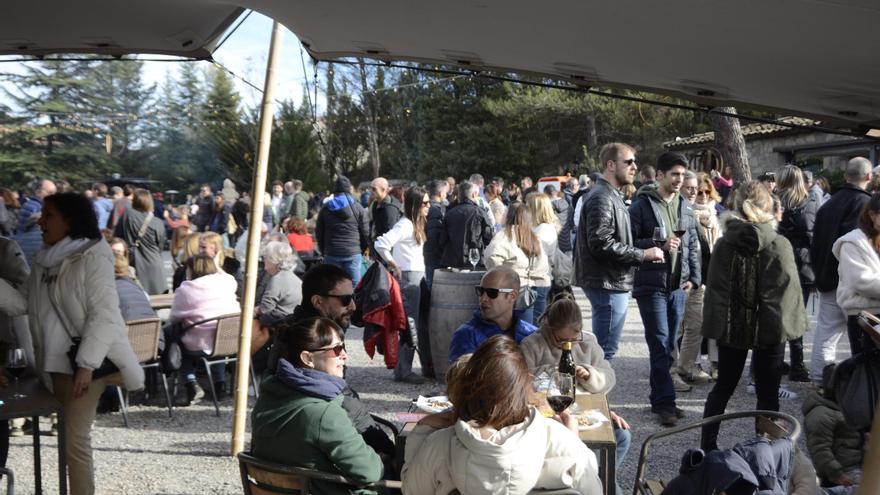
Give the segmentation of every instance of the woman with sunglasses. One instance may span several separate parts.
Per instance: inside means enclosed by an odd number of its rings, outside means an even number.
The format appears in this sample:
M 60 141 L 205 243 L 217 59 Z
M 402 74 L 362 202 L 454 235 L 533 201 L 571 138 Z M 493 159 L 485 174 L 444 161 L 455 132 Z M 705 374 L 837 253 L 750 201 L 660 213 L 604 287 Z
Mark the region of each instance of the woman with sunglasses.
M 561 293 L 538 319 L 540 326 L 538 331 L 527 337 L 521 342 L 520 347 L 529 369 L 534 373 L 541 367 L 557 367 L 561 357 L 563 345 L 568 342 L 572 343 L 571 351 L 576 367 L 576 378 L 578 393 L 609 394 L 616 382 L 615 373 L 609 363 L 604 357 L 604 353 L 594 334 L 582 332 L 582 311 L 571 295 L 567 293 Z M 616 462 L 618 466 L 622 463 L 630 444 L 631 438 L 628 422 L 611 411 L 612 418 L 617 443 Z
M 414 187 L 407 190 L 404 196 L 404 214 L 392 227 L 389 231 L 376 239 L 374 246 L 377 253 L 387 264 L 388 268 L 399 281 L 406 315 L 413 322 L 418 322 L 421 290 L 421 283 L 425 275 L 425 265 L 423 249 L 426 238 L 425 226 L 430 205 L 429 197 L 425 190 L 419 187 Z M 394 381 L 416 384 L 423 384 L 426 380 L 412 372 L 412 363 L 415 352 L 412 342 L 406 342 L 402 337 L 399 342 L 398 359 L 394 372 Z M 430 351 L 427 347 L 428 337 L 425 329 L 417 328 L 419 335 L 420 354 L 423 360 L 430 356 Z
M 256 457 L 280 464 L 309 468 L 344 476 L 356 482 L 365 484 L 378 481 L 383 475 L 383 464 L 378 454 L 366 444 L 363 438 L 356 430 L 343 407 L 343 389 L 347 386 L 342 376 L 347 356 L 344 345 L 344 332 L 331 319 L 316 317 L 281 327 L 277 339 L 282 354 L 275 373 L 264 380 L 252 414 L 252 454 Z M 314 480 L 311 487 L 314 492 L 329 495 L 351 493 L 346 487 Z
M 546 300 L 551 284 L 551 276 L 548 258 L 537 235 L 533 231 L 533 218 L 528 208 L 524 203 L 519 202 L 510 204 L 503 229 L 496 234 L 484 252 L 484 264 L 489 269 L 502 265 L 510 266 L 519 274 L 521 285 L 517 309 L 523 310 L 521 319 L 534 324 L 536 314 L 540 315 L 546 305 Z M 530 302 L 522 296 L 529 290 L 534 296 Z

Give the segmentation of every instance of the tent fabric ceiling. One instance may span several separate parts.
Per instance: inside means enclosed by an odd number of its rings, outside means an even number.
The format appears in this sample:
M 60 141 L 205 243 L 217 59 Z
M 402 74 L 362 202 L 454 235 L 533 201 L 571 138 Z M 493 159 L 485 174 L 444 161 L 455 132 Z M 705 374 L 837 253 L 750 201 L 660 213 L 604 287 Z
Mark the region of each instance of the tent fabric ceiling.
M 708 105 L 728 104 L 798 114 L 855 128 L 880 127 L 880 59 L 874 50 L 873 31 L 880 23 L 880 3 L 875 0 L 778 0 L 772 1 L 669 0 L 662 2 L 640 0 L 453 0 L 426 2 L 407 0 L 239 0 L 237 5 L 215 0 L 154 0 L 148 3 L 123 0 L 79 0 L 75 2 L 39 0 L 16 4 L 0 20 L 0 54 L 42 54 L 54 52 L 163 53 L 202 58 L 211 52 L 218 37 L 246 7 L 279 20 L 297 35 L 312 56 L 322 61 L 349 56 L 443 64 L 545 76 L 596 86 L 628 87 L 683 97 Z M 114 44 L 101 50 L 92 49 L 95 40 L 107 39 Z

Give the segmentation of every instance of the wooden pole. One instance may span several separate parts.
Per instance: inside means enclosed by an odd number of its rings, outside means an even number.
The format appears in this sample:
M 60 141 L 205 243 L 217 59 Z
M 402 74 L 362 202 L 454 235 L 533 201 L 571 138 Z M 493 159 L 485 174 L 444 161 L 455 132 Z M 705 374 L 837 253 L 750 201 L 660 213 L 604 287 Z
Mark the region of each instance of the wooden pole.
M 242 305 L 240 335 L 234 397 L 234 409 L 231 454 L 235 456 L 244 449 L 245 426 L 248 409 L 248 389 L 251 360 L 251 339 L 257 279 L 259 249 L 261 238 L 261 223 L 263 215 L 263 199 L 266 185 L 274 106 L 275 68 L 279 55 L 283 26 L 276 21 L 273 25 L 266 72 L 260 118 L 256 165 L 253 176 L 248 234 L 247 254 L 245 268 L 245 287 Z

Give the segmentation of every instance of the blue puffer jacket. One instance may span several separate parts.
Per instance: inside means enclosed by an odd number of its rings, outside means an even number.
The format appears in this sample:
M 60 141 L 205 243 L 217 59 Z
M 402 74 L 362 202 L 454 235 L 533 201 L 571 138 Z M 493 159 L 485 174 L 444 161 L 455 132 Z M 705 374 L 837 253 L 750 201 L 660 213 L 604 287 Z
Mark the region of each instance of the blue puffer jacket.
M 678 215 L 685 221 L 686 229 L 678 257 L 681 264 L 681 278 L 674 284 L 670 284 L 669 278 L 674 268 L 668 261 L 670 256 L 667 252 L 664 263 L 643 262 L 634 276 L 633 298 L 653 292 L 671 289 L 676 289 L 689 280 L 697 287 L 701 286 L 700 247 L 696 223 L 690 203 L 679 194 Z M 638 196 L 629 209 L 633 241 L 635 246 L 642 249 L 654 248 L 653 236 L 654 228 L 665 225 L 656 203 L 661 200 L 654 194 L 648 192 Z
M 495 323 L 483 319 L 479 310 L 476 310 L 472 319 L 460 326 L 455 332 L 450 343 L 449 356 L 449 363 L 455 362 L 461 355 L 472 353 L 486 340 L 492 336 L 505 333 Z M 518 343 L 536 331 L 537 327 L 526 321 L 520 319 L 521 311 L 514 311 L 513 320 L 513 327 L 514 339 Z
M 22 234 L 29 230 L 30 226 L 36 222 L 35 215 L 41 212 L 43 205 L 43 201 L 39 198 L 30 196 L 22 203 L 19 214 L 16 230 L 16 234 Z

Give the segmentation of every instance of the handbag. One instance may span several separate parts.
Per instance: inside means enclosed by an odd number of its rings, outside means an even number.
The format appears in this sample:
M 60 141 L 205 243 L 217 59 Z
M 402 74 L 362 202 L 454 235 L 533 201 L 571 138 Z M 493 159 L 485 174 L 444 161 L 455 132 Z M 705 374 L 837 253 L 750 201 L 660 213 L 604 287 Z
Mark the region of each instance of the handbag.
M 141 245 L 141 240 L 146 232 L 150 222 L 154 216 L 152 212 L 148 212 L 142 224 L 139 229 L 137 236 L 134 241 L 130 250 L 130 265 L 135 267 L 135 256 L 136 248 L 139 248 Z
M 529 308 L 534 304 L 536 297 L 536 290 L 530 285 L 520 288 L 515 306 L 515 309 L 522 310 Z M 527 270 L 527 278 L 531 285 L 530 277 L 532 262 L 532 258 L 529 258 L 529 262 Z
M 58 309 L 53 298 L 50 296 L 50 302 L 60 321 L 65 331 L 71 339 L 72 344 L 66 354 L 71 365 L 71 369 L 75 372 L 79 366 L 76 361 L 76 359 L 82 339 L 71 332 L 67 325 L 67 321 Z M 92 380 L 120 372 L 119 368 L 111 361 L 106 356 L 100 366 L 92 371 Z

